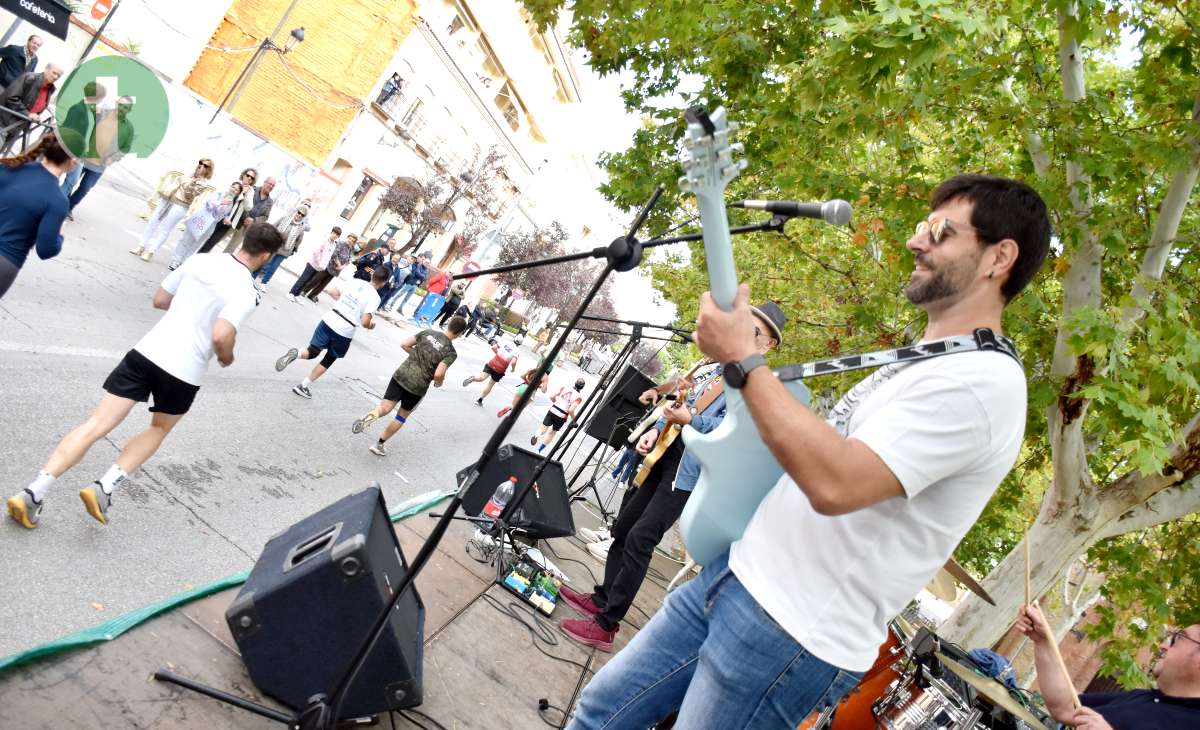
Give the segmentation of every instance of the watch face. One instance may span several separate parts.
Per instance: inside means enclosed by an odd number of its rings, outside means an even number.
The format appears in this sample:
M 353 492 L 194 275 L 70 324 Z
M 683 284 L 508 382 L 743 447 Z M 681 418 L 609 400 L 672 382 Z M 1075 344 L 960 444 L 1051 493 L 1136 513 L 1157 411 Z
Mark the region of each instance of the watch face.
M 727 384 L 732 388 L 736 389 L 740 389 L 744 383 L 744 375 L 740 363 L 732 362 L 734 363 L 726 363 L 723 367 L 723 374 Z

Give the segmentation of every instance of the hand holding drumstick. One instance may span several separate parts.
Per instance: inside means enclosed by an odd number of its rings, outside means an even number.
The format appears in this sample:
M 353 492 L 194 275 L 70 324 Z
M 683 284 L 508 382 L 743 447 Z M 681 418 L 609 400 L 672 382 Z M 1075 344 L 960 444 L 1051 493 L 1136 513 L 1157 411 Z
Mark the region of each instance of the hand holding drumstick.
M 1055 639 L 1046 619 L 1040 608 L 1035 604 L 1026 604 L 1020 610 L 1016 624 L 1019 631 L 1033 642 L 1038 676 L 1038 683 L 1051 714 L 1061 722 L 1071 722 L 1080 706 L 1078 695 L 1064 664 Z

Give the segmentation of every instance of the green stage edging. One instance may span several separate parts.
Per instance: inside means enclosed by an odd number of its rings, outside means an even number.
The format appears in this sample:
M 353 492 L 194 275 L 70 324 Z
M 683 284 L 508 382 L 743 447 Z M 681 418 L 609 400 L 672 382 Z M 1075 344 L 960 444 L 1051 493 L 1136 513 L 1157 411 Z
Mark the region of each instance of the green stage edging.
M 75 649 L 83 648 L 114 639 L 131 629 L 162 613 L 207 596 L 244 583 L 251 571 L 245 570 L 212 583 L 154 603 L 93 627 L 44 644 L 29 650 L 0 659 L 0 673 L 34 660 Z M 435 491 L 419 495 L 399 505 L 389 516 L 394 523 L 421 512 L 454 495 L 455 491 L 439 492 Z

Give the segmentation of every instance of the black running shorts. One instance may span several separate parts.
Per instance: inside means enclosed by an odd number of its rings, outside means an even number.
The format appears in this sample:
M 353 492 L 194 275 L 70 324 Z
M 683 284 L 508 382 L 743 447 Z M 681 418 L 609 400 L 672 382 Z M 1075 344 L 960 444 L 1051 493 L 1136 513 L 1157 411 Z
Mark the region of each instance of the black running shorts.
M 394 379 L 390 379 L 384 395 L 384 400 L 399 403 L 399 407 L 404 410 L 410 412 L 415 409 L 424 396 L 413 393 L 409 391 L 402 386 Z
M 170 415 L 184 415 L 190 408 L 200 387 L 183 381 L 168 373 L 136 350 L 132 348 L 105 380 L 103 387 L 110 394 L 140 402 L 147 402 L 153 395 L 153 404 L 149 410 Z
M 543 425 L 549 427 L 555 431 L 560 431 L 566 422 L 566 416 L 558 414 L 552 409 L 546 413 L 546 415 L 543 421 Z
M 485 364 L 483 370 L 484 373 L 491 377 L 493 381 L 498 383 L 502 380 L 504 376 L 504 372 L 497 372 L 490 367 L 489 365 Z

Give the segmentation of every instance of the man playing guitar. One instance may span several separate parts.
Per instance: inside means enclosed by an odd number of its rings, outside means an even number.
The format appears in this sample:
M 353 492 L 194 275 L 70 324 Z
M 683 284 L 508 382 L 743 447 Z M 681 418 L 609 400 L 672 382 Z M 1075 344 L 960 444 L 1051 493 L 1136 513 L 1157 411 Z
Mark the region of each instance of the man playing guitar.
M 747 286 L 741 285 L 732 311 L 723 311 L 704 294 L 694 339 L 705 354 L 726 366 L 726 385 L 740 389 L 762 439 L 785 471 L 727 555 L 709 563 L 700 576 L 676 590 L 636 637 L 593 678 L 579 700 L 572 728 L 648 727 L 677 709 L 679 728 L 795 728 L 810 712 L 836 703 L 872 664 L 890 618 L 898 614 L 943 565 L 1016 460 L 1023 439 L 1027 390 L 1022 366 L 1000 351 L 976 351 L 881 367 L 844 395 L 824 421 L 792 397 L 756 354 Z M 999 335 L 1003 308 L 1034 278 L 1048 251 L 1050 228 L 1045 204 L 1035 191 L 1018 181 L 984 175 L 957 175 L 933 191 L 930 214 L 907 243 L 917 262 L 904 294 L 929 317 L 924 341 L 989 329 Z
M 647 572 L 654 550 L 666 532 L 679 518 L 699 474 L 700 466 L 684 447 L 682 439 L 676 439 L 653 467 L 640 487 L 626 489 L 619 512 L 611 533 L 613 539 L 605 564 L 603 584 L 595 586 L 593 594 L 582 594 L 563 585 L 559 595 L 586 618 L 560 620 L 560 629 L 572 640 L 609 652 L 621 621 L 630 608 Z M 688 424 L 703 432 L 712 431 L 725 416 L 723 384 L 713 379 L 705 389 L 694 392 L 692 402 L 664 408 L 664 417 L 643 435 L 637 445 L 637 451 L 645 456 L 653 447 L 659 435 L 669 423 Z M 760 306 L 745 308 L 752 316 L 753 351 L 762 354 L 777 346 L 782 339 L 781 329 L 787 318 L 775 303 L 767 302 Z M 639 398 L 644 402 L 653 402 L 661 390 L 671 390 L 676 384 L 670 383 L 647 391 Z

